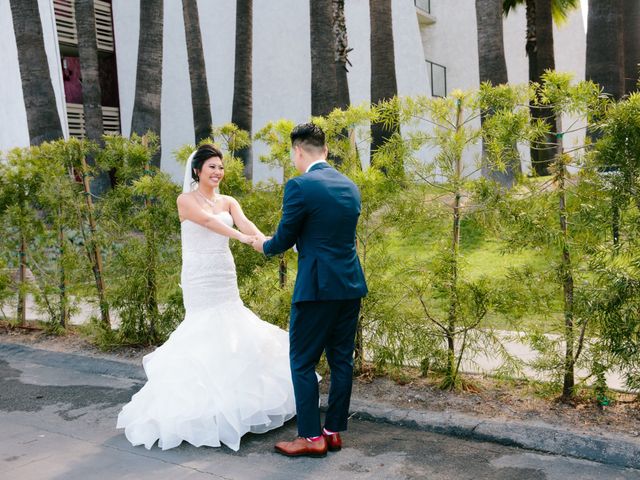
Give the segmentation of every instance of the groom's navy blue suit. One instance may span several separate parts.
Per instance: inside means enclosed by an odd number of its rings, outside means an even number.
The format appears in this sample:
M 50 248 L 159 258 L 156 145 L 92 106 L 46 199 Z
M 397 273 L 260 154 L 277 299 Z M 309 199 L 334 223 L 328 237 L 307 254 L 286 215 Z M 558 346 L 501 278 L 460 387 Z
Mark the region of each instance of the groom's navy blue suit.
M 354 343 L 361 299 L 368 292 L 356 250 L 356 227 L 361 208 L 360 193 L 353 182 L 323 161 L 313 166 L 308 172 L 287 182 L 284 193 L 282 218 L 275 235 L 262 246 L 267 256 L 279 254 L 297 244 L 298 253 L 298 272 L 292 300 L 290 323 L 290 360 L 297 412 L 298 434 L 304 438 L 321 435 L 318 386 L 315 369 L 324 350 L 331 370 L 331 385 L 325 426 L 328 430 L 338 432 L 346 429 L 352 384 Z

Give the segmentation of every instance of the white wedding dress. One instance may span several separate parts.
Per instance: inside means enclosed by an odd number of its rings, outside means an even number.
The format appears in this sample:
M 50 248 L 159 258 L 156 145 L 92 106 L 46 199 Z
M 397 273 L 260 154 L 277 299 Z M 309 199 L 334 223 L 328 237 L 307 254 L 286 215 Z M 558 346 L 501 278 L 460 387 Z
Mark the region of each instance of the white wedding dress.
M 196 446 L 219 446 L 223 443 L 237 452 L 241 438 L 246 432 L 262 433 L 278 427 L 295 415 L 295 404 L 288 357 L 289 345 L 287 332 L 260 319 L 242 304 L 238 291 L 234 261 L 228 245 L 229 239 L 186 219 L 182 224 L 182 268 L 181 283 L 186 313 L 184 320 L 163 345 L 144 357 L 143 364 L 148 381 L 118 415 L 117 428 L 124 428 L 126 437 L 133 445 L 143 445 L 149 450 L 156 441 L 163 450 L 178 446 L 184 440 Z M 228 211 L 217 215 L 231 227 L 234 221 Z

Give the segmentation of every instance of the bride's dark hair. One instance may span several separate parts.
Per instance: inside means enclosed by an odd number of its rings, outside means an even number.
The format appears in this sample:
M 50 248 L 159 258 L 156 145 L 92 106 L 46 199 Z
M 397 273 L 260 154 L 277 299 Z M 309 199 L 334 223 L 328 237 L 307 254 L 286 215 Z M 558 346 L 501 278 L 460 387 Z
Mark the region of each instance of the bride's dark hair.
M 197 150 L 192 160 L 191 165 L 191 172 L 192 178 L 195 182 L 199 182 L 198 174 L 202 169 L 202 167 L 205 161 L 211 158 L 216 157 L 222 160 L 223 158 L 223 154 L 219 148 L 212 144 L 202 144 Z

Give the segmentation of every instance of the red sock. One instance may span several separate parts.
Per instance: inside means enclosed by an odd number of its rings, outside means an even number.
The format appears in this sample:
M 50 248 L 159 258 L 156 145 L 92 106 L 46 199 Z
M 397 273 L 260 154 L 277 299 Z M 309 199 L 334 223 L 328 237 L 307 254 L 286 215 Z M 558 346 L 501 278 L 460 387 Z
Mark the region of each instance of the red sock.
M 338 432 L 334 432 L 329 430 L 325 428 L 323 428 L 323 432 L 327 435 L 334 435 Z
M 311 442 L 315 442 L 320 440 L 323 437 L 321 436 L 317 436 L 313 437 L 306 437 L 306 440 Z

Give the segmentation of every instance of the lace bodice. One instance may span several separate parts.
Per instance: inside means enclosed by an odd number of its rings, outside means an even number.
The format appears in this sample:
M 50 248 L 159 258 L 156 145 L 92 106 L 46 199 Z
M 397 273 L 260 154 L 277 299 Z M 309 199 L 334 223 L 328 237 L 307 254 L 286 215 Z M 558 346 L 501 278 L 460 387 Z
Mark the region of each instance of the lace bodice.
M 228 301 L 240 302 L 234 261 L 229 248 L 229 238 L 214 232 L 189 220 L 184 220 L 181 225 L 182 251 L 182 262 L 181 283 L 184 305 L 187 312 L 199 310 L 206 308 L 213 308 Z M 227 211 L 217 214 L 218 218 L 229 226 L 233 226 L 233 219 Z
M 225 236 L 216 233 L 189 220 L 184 220 L 181 225 L 182 251 L 184 256 L 186 252 L 205 253 L 211 253 L 225 251 L 228 249 L 229 238 Z M 229 212 L 224 211 L 215 216 L 229 226 L 233 226 L 233 220 Z

